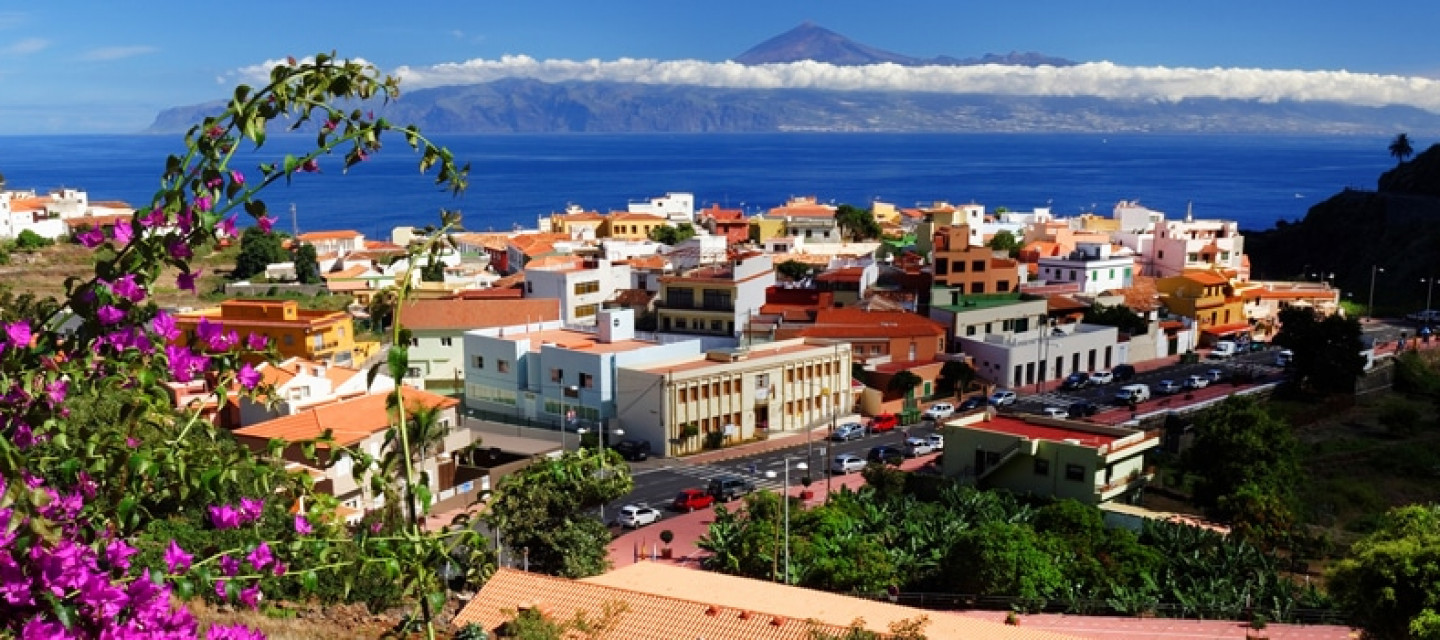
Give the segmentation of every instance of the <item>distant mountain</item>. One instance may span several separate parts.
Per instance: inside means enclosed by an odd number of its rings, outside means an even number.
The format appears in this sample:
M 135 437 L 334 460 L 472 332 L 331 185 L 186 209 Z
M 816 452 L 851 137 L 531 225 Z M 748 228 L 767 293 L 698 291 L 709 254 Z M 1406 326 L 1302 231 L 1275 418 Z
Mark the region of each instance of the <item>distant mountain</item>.
M 397 122 L 413 123 L 432 133 L 517 133 L 602 132 L 606 133 L 844 131 L 887 132 L 1114 132 L 1392 135 L 1398 129 L 1415 135 L 1440 131 L 1440 115 L 1409 107 L 1376 108 L 1316 102 L 1191 99 L 1172 103 L 1087 97 L 1040 97 L 910 92 L 840 91 L 797 89 L 737 89 L 607 82 L 547 83 L 529 79 L 503 79 L 487 83 L 416 90 L 375 111 Z M 221 102 L 164 110 L 149 129 L 149 133 L 177 133 L 224 107 Z
M 957 58 L 946 56 L 924 59 L 891 52 L 864 45 L 810 22 L 805 22 L 799 26 L 764 42 L 737 56 L 734 61 L 748 65 L 786 63 L 808 60 L 842 66 L 856 66 L 886 63 L 908 66 L 938 65 L 943 66 L 964 66 L 986 64 L 1033 66 L 1047 65 L 1056 66 L 1073 66 L 1076 62 L 1032 52 L 999 55 L 988 53 L 978 58 Z

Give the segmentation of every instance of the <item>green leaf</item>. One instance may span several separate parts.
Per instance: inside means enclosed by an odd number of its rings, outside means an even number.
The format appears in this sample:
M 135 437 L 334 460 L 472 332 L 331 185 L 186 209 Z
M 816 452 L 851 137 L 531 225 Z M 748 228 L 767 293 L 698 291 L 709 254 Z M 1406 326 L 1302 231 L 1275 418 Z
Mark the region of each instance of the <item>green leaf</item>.
M 406 377 L 408 370 L 408 348 L 404 346 L 395 345 L 390 348 L 387 358 L 390 376 L 395 380 L 398 386 L 400 380 Z
M 317 591 L 318 581 L 316 573 L 314 570 L 306 570 L 302 575 L 302 591 L 309 593 L 313 593 Z

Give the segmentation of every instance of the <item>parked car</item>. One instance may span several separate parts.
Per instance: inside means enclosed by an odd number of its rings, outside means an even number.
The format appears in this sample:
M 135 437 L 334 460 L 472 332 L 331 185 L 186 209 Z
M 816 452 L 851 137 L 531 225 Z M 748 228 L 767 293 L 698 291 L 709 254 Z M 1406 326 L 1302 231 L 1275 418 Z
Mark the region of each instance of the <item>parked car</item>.
M 868 426 L 869 431 L 875 433 L 879 433 L 893 430 L 898 427 L 899 423 L 898 417 L 894 414 L 886 413 L 873 416 Z
M 1183 386 L 1185 389 L 1194 390 L 1205 388 L 1210 382 L 1208 378 L 1197 375 L 1190 375 L 1184 381 Z
M 1133 365 L 1125 364 L 1121 364 L 1112 368 L 1111 372 L 1115 381 L 1123 382 L 1134 379 L 1136 375 L 1136 370 Z
M 865 428 L 861 423 L 852 422 L 839 425 L 829 437 L 832 441 L 843 442 L 851 440 L 863 438 L 865 434 Z
M 626 460 L 634 462 L 643 461 L 647 460 L 650 454 L 652 449 L 649 441 L 644 441 L 627 439 L 614 444 L 612 448 Z
M 1081 372 L 1073 372 L 1064 379 L 1060 386 L 1061 390 L 1076 390 L 1081 389 L 1088 385 L 1090 380 L 1089 376 L 1085 373 Z
M 1226 376 L 1225 371 L 1221 369 L 1208 369 L 1205 374 L 1206 379 L 1213 383 L 1217 383 L 1223 381 Z
M 858 455 L 845 453 L 837 455 L 832 459 L 830 466 L 831 473 L 836 474 L 847 474 L 856 471 L 861 471 L 867 466 L 867 462 Z
M 1084 418 L 1096 415 L 1099 411 L 1099 407 L 1093 403 L 1088 401 L 1078 401 L 1069 405 L 1066 410 L 1069 416 L 1077 418 Z
M 922 417 L 925 419 L 937 421 L 947 418 L 955 413 L 955 406 L 949 403 L 942 402 L 933 404 L 923 412 Z
M 1132 384 L 1121 387 L 1115 394 L 1114 399 L 1117 404 L 1125 405 L 1147 401 L 1151 399 L 1151 391 L 1150 387 L 1144 384 Z
M 973 396 L 963 400 L 957 408 L 957 411 L 964 412 L 981 408 L 986 406 L 986 398 L 982 396 Z
M 1284 367 L 1288 367 L 1293 362 L 1294 354 L 1292 350 L 1284 349 L 1279 352 L 1276 357 L 1275 366 Z
M 1015 392 L 1008 390 L 997 390 L 990 396 L 988 400 L 990 404 L 997 407 L 1014 405 L 1017 399 Z
M 755 489 L 755 485 L 747 479 L 731 476 L 725 476 L 711 480 L 707 488 L 707 493 L 716 500 L 723 502 L 728 502 L 738 497 L 752 493 Z
M 1430 309 L 1419 311 L 1407 315 L 1406 318 L 1411 321 L 1420 324 L 1435 324 L 1440 323 L 1440 310 Z
M 1228 359 L 1238 353 L 1238 348 L 1236 342 L 1225 340 L 1216 343 L 1208 355 L 1208 358 L 1218 360 Z
M 871 462 L 884 464 L 899 465 L 905 457 L 902 451 L 892 446 L 878 446 L 870 449 L 865 460 Z
M 1069 413 L 1065 409 L 1057 407 L 1046 407 L 1042 409 L 1042 415 L 1048 418 L 1061 419 L 1065 419 L 1069 417 Z
M 944 436 L 941 434 L 930 434 L 928 437 L 929 442 L 933 450 L 938 451 L 944 451 Z
M 930 454 L 933 450 L 928 439 L 917 437 L 910 437 L 905 440 L 904 444 L 903 453 L 905 457 L 917 457 Z
M 1172 394 L 1177 393 L 1181 390 L 1181 386 L 1173 380 L 1167 379 L 1163 379 L 1158 382 L 1155 390 L 1162 394 Z
M 1111 384 L 1115 379 L 1114 373 L 1106 370 L 1089 373 L 1089 384 L 1093 386 L 1106 385 Z
M 618 520 L 622 527 L 635 528 L 657 522 L 661 519 L 661 511 L 650 506 L 630 504 L 621 507 Z
M 701 489 L 695 488 L 683 489 L 678 493 L 671 506 L 674 510 L 682 512 L 689 512 L 699 509 L 704 509 L 712 506 L 715 498 Z

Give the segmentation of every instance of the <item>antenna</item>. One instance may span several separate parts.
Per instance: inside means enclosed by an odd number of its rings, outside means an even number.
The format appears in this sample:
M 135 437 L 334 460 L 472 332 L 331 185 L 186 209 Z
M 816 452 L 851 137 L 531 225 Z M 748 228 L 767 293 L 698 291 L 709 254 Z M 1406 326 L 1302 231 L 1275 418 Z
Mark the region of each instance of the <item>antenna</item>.
M 298 237 L 299 234 L 298 229 L 298 219 L 296 211 L 296 206 L 293 202 L 290 205 L 290 211 L 292 219 L 292 231 L 294 235 Z

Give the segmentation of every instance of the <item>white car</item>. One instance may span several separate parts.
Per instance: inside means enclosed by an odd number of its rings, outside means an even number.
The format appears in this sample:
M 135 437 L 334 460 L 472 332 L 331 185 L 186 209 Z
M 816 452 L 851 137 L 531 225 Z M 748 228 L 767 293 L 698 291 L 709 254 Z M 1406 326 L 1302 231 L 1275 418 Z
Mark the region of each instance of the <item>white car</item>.
M 1089 385 L 1104 385 L 1112 383 L 1114 380 L 1114 374 L 1110 371 L 1106 370 L 1102 371 L 1093 372 L 1089 374 Z
M 636 528 L 657 522 L 661 519 L 661 512 L 657 509 L 643 505 L 625 505 L 620 509 L 619 522 L 623 527 Z
M 847 474 L 856 471 L 862 471 L 867 465 L 866 460 L 859 456 L 854 454 L 841 454 L 834 457 L 829 468 L 833 474 Z
M 922 418 L 930 420 L 939 420 L 947 418 L 954 414 L 956 408 L 951 403 L 934 403 L 922 413 Z
M 1191 375 L 1186 378 L 1183 384 L 1184 388 L 1193 390 L 1205 388 L 1210 382 L 1208 378 L 1197 375 Z
M 917 437 L 910 437 L 905 440 L 903 451 L 906 457 L 918 457 L 924 455 L 928 455 L 934 451 L 928 439 L 924 439 Z
M 994 406 L 1003 406 L 1014 405 L 1017 399 L 1015 392 L 1008 390 L 996 390 L 989 398 L 989 403 Z
M 944 451 L 944 436 L 941 434 L 930 434 L 928 437 L 929 442 L 933 450 L 938 451 Z
M 1042 413 L 1045 417 L 1057 419 L 1067 419 L 1069 416 L 1067 410 L 1059 407 L 1045 407 L 1042 411 Z
M 1275 366 L 1282 367 L 1288 367 L 1294 359 L 1294 354 L 1292 350 L 1286 349 L 1279 352 L 1276 357 Z

